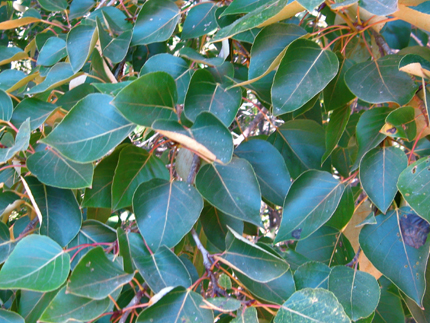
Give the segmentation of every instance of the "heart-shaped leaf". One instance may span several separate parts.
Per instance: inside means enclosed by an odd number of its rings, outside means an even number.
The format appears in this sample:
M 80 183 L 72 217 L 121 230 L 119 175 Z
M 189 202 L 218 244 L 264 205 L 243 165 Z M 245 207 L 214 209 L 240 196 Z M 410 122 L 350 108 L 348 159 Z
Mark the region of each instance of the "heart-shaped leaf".
M 208 164 L 201 167 L 195 179 L 196 187 L 202 196 L 210 203 L 223 212 L 236 218 L 242 220 L 252 223 L 258 226 L 261 226 L 260 211 L 260 207 L 261 195 L 258 182 L 255 174 L 251 166 L 245 159 L 233 158 L 228 165 Z
M 133 208 L 138 226 L 141 233 L 152 250 L 157 250 L 160 246 L 165 245 L 170 248 L 174 247 L 192 228 L 198 219 L 203 208 L 203 200 L 194 187 L 184 182 L 174 181 L 170 182 L 162 179 L 153 179 L 140 185 L 133 196 Z
M 123 140 L 133 129 L 134 125 L 124 119 L 110 103 L 111 97 L 104 94 L 90 94 L 80 101 L 74 107 L 66 116 L 62 121 L 42 142 L 56 148 L 63 156 L 80 163 L 85 163 L 97 160 L 106 154 Z M 82 118 L 85 118 L 86 122 L 82 123 Z
M 328 221 L 335 211 L 340 201 L 345 187 L 341 182 L 333 177 L 332 174 L 325 172 L 312 170 L 304 173 L 293 183 L 285 199 L 282 220 L 275 242 L 290 240 L 297 240 L 304 239 L 310 235 Z
M 391 204 L 397 192 L 397 186 L 396 186 L 399 176 L 407 166 L 407 156 L 403 151 L 395 147 L 388 147 L 376 148 L 368 152 L 362 159 L 360 165 L 360 177 L 361 185 L 372 201 L 384 214 Z
M 66 280 L 70 270 L 70 258 L 57 243 L 48 237 L 33 234 L 22 239 L 17 245 L 0 271 L 0 289 L 22 289 L 38 291 L 51 291 L 60 287 Z
M 300 39 L 293 42 L 288 48 L 279 66 L 274 79 L 272 89 L 272 101 L 274 108 L 274 115 L 279 115 L 297 110 L 325 88 L 328 83 L 335 77 L 338 71 L 339 65 L 337 57 L 333 52 L 321 49 L 319 45 L 314 42 L 309 40 Z

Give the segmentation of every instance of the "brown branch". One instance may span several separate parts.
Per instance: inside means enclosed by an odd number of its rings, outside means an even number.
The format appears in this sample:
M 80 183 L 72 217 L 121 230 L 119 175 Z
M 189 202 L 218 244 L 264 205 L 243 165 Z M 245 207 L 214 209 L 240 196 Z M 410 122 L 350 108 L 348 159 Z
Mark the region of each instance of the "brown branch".
M 127 308 L 134 306 L 140 303 L 141 298 L 144 296 L 144 290 L 139 290 L 133 298 L 126 307 Z M 133 310 L 134 309 L 129 309 L 123 313 L 119 322 L 117 323 L 124 323 L 126 322 L 128 317 Z
M 389 46 L 381 34 L 380 34 L 371 28 L 369 30 L 373 36 L 377 45 L 378 45 L 380 52 L 382 57 L 386 55 L 387 54 L 394 54 L 394 52 Z

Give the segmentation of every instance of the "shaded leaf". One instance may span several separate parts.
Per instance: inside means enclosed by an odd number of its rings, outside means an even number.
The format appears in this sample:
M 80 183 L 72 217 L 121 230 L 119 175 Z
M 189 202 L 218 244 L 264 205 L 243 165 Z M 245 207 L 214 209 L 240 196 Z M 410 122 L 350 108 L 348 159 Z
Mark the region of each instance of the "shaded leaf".
M 308 288 L 321 288 L 328 289 L 328 281 L 331 270 L 328 266 L 322 263 L 313 261 L 312 262 L 308 262 L 300 266 L 295 270 L 294 274 L 294 278 L 297 290 Z
M 198 53 L 193 49 L 189 47 L 184 47 L 180 49 L 179 54 L 179 55 L 195 62 L 205 64 L 209 66 L 221 66 L 224 62 L 224 58 L 220 57 L 215 57 L 207 58 L 199 53 Z
M 390 289 L 393 285 L 388 279 L 383 276 L 379 280 L 381 287 L 381 295 L 379 303 L 377 308 L 375 312 L 375 316 L 372 322 L 377 323 L 383 323 L 387 322 L 398 323 L 405 323 L 405 317 L 401 300 L 397 293 L 393 293 Z
M 235 0 L 225 9 L 221 16 L 237 14 L 246 13 L 250 12 L 265 4 L 269 2 L 271 0 Z
M 42 8 L 48 11 L 62 11 L 68 8 L 68 4 L 66 0 L 38 0 L 38 2 Z
M 58 293 L 58 289 L 51 292 L 47 292 L 43 293 L 31 291 L 22 290 L 21 292 L 19 306 L 17 312 L 24 318 L 26 323 L 36 323 L 46 308 L 56 295 Z
M 31 88 L 26 94 L 34 94 L 41 93 L 59 86 L 68 82 L 73 78 L 78 76 L 73 72 L 71 64 L 66 62 L 59 62 L 52 67 L 49 71 L 44 80 L 39 84 Z
M 389 114 L 386 119 L 386 123 L 384 128 L 380 131 L 387 135 L 396 138 L 400 137 L 409 141 L 413 140 L 417 134 L 417 124 L 415 114 L 415 109 L 411 107 L 400 107 Z
M 326 225 L 333 227 L 341 231 L 348 223 L 353 215 L 355 207 L 355 202 L 351 187 L 348 185 L 345 189 L 342 196 L 338 206 L 336 210 L 333 214 L 331 218 L 326 223 Z
M 4 91 L 0 89 L 0 120 L 7 121 L 8 121 L 12 118 L 13 110 L 13 105 L 12 100 L 8 94 Z
M 232 298 L 222 297 L 213 297 L 215 298 L 211 298 L 205 299 L 203 300 L 205 304 L 206 305 L 202 305 L 202 307 L 226 313 L 238 310 L 241 306 L 241 302 L 237 300 Z
M 324 163 L 331 154 L 336 147 L 340 140 L 344 132 L 349 120 L 351 113 L 351 108 L 346 104 L 344 107 L 336 109 L 330 116 L 330 120 L 325 130 L 325 142 L 326 150 L 322 158 L 321 162 Z
M 30 118 L 30 129 L 34 130 L 40 127 L 45 121 L 48 117 L 57 107 L 56 105 L 51 103 L 45 102 L 35 98 L 26 98 L 19 103 L 14 109 L 11 121 L 16 127 L 20 127 L 24 123 L 27 118 Z
M 72 69 L 75 74 L 82 68 L 89 57 L 93 49 L 98 38 L 97 29 L 95 26 L 81 24 L 76 26 L 68 33 L 66 43 L 66 47 Z
M 0 320 L 1 320 L 6 323 L 25 323 L 24 318 L 18 314 L 14 312 L 2 309 L 0 309 Z
M 8 228 L 7 225 L 2 222 L 0 222 L 0 264 L 7 260 L 7 259 L 14 248 L 16 244 L 15 242 L 11 240 L 10 233 Z
M 257 323 L 259 322 L 258 318 L 257 309 L 254 307 L 244 307 L 243 310 L 239 311 L 238 315 L 230 322 L 233 323 L 241 323 L 245 322 L 250 323 Z
M 409 214 L 406 214 L 400 218 L 400 227 L 403 238 L 406 244 L 417 249 L 425 244 L 428 234 L 430 231 L 430 227 L 429 223 L 417 215 L 413 213 Z

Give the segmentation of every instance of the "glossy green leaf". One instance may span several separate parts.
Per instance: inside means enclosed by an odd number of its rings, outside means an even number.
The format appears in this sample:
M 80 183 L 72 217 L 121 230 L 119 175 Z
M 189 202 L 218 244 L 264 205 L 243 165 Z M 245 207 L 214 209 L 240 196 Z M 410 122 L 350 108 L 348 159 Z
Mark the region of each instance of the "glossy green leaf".
M 328 289 L 328 281 L 331 270 L 328 266 L 322 263 L 313 261 L 312 262 L 308 262 L 298 267 L 294 273 L 294 278 L 297 290 L 300 290 L 306 288 L 321 288 Z
M 391 146 L 372 149 L 362 158 L 360 165 L 360 181 L 363 188 L 366 193 L 375 205 L 385 214 L 397 193 L 397 186 L 396 186 L 399 176 L 407 166 L 407 156 L 403 151 L 395 147 Z
M 290 43 L 306 34 L 306 31 L 297 25 L 291 24 L 278 23 L 278 24 L 269 25 L 261 30 L 255 39 L 250 53 L 251 57 L 248 74 L 249 80 L 266 75 L 278 65 L 285 52 L 285 51 Z
M 132 44 L 133 46 L 165 41 L 171 36 L 180 18 L 180 13 L 179 9 L 175 3 L 169 0 L 148 0 L 142 7 L 136 20 L 136 23 L 133 30 Z
M 384 128 L 384 133 L 392 137 L 397 138 L 399 137 L 407 140 L 408 141 L 412 141 L 416 137 L 417 133 L 417 126 L 415 114 L 415 109 L 411 107 L 400 107 L 389 114 L 386 119 L 386 124 Z
M 279 66 L 274 79 L 272 89 L 272 101 L 274 108 L 274 115 L 279 115 L 297 110 L 325 88 L 328 83 L 335 77 L 338 71 L 339 65 L 337 57 L 333 52 L 321 49 L 319 45 L 314 42 L 309 40 L 299 39 L 292 43 L 288 48 Z
M 182 39 L 186 39 L 199 37 L 209 33 L 216 29 L 217 27 L 215 16 L 215 11 L 219 8 L 213 3 L 209 2 L 199 4 L 191 8 L 188 13 L 185 21 L 183 25 L 183 30 L 181 35 Z
M 92 184 L 91 188 L 86 188 L 83 202 L 83 206 L 89 207 L 108 208 L 110 209 L 112 205 L 112 185 L 114 177 L 115 170 L 117 166 L 120 154 L 125 145 L 120 145 L 108 156 L 104 158 L 100 163 L 98 163 L 94 171 L 94 175 Z M 130 199 L 130 205 L 131 203 L 131 197 Z
M 326 222 L 326 225 L 330 226 L 339 230 L 342 230 L 346 226 L 353 215 L 355 207 L 355 202 L 351 187 L 352 186 L 347 186 L 344 191 L 338 206 L 336 210 L 328 222 Z
M 426 220 L 430 220 L 430 212 L 428 196 L 430 195 L 430 157 L 420 159 L 403 170 L 399 177 L 397 186 L 404 198 L 415 211 Z
M 374 266 L 388 278 L 406 294 L 418 304 L 421 305 L 425 289 L 425 270 L 429 254 L 430 240 L 417 249 L 406 244 L 402 231 L 399 226 L 400 217 L 414 212 L 408 207 L 403 207 L 396 210 L 390 211 L 385 215 L 381 214 L 376 217 L 377 225 L 367 225 L 362 228 L 359 239 L 360 245 L 364 253 Z
M 74 189 L 83 188 L 91 186 L 93 177 L 94 168 L 92 163 L 86 164 L 79 164 L 66 159 L 57 152 L 51 149 L 48 149 L 40 152 L 36 152 L 27 159 L 27 167 L 32 173 L 35 176 L 44 184 L 59 188 Z
M 119 156 L 118 164 L 115 169 L 115 175 L 113 176 L 112 189 L 112 209 L 116 210 L 131 205 L 133 196 L 138 186 L 142 183 L 150 180 L 156 178 L 167 180 L 169 179 L 169 173 L 165 166 L 158 157 L 153 154 L 151 156 L 147 151 L 133 145 L 129 145 L 122 150 Z M 107 190 L 105 193 L 108 194 Z
M 379 302 L 380 294 L 380 289 L 378 283 L 374 277 L 368 273 L 362 271 L 358 271 L 348 267 L 342 266 L 335 266 L 331 271 L 328 284 L 330 292 L 333 292 L 345 310 L 348 316 L 354 321 L 367 317 L 374 312 Z
M 58 289 L 51 292 L 45 292 L 45 293 L 23 290 L 21 292 L 19 306 L 17 312 L 24 318 L 26 323 L 36 323 L 49 304 L 54 298 L 58 292 Z
M 18 314 L 14 312 L 2 309 L 0 309 L 0 320 L 6 323 L 25 323 L 24 318 Z
M 400 105 L 404 105 L 411 100 L 417 88 L 412 79 L 405 73 L 399 71 L 398 67 L 401 56 L 395 55 L 388 55 L 377 60 L 373 60 L 357 64 L 351 67 L 345 74 L 345 81 L 350 90 L 360 99 L 367 102 L 376 104 L 390 102 L 394 102 Z
M 355 98 L 355 95 L 350 91 L 345 82 L 344 78 L 346 71 L 354 65 L 353 61 L 349 59 L 345 59 L 340 55 L 338 55 L 339 65 L 339 70 L 337 74 L 333 80 L 327 85 L 323 91 L 324 103 L 325 110 L 328 111 L 335 110 L 343 107 L 349 102 Z
M 335 211 L 339 203 L 345 188 L 341 182 L 333 177 L 330 173 L 313 170 L 304 173 L 293 183 L 285 199 L 283 211 L 283 216 L 275 242 L 304 239 L 313 233 L 329 220 Z
M 169 249 L 165 246 L 161 246 L 154 254 L 148 255 L 133 255 L 133 261 L 137 269 L 153 292 L 156 293 L 160 292 L 164 287 L 171 287 L 182 286 L 186 288 L 192 285 L 192 283 L 190 275 L 181 260 Z
M 326 150 L 322 158 L 321 162 L 324 163 L 331 154 L 336 147 L 341 138 L 348 123 L 351 113 L 351 109 L 347 104 L 345 106 L 334 111 L 330 116 L 330 120 L 325 130 L 325 142 Z
M 190 82 L 187 94 L 185 98 L 184 111 L 186 117 L 192 121 L 195 121 L 197 117 L 201 112 L 208 111 L 212 113 L 224 123 L 228 128 L 234 119 L 241 104 L 242 98 L 240 88 L 234 88 L 226 91 L 225 85 L 216 82 L 210 72 L 204 69 L 198 69 L 193 75 Z
M 72 69 L 75 74 L 80 71 L 89 57 L 94 47 L 98 37 L 97 32 L 97 28 L 91 25 L 86 25 L 80 24 L 73 28 L 68 34 L 66 42 L 66 47 Z
M 22 289 L 40 291 L 49 291 L 54 290 L 61 286 L 65 281 L 70 271 L 69 257 L 56 242 L 45 236 L 41 236 L 32 234 L 22 239 L 17 245 L 0 271 L 0 289 Z
M 42 8 L 48 11 L 62 11 L 68 8 L 68 4 L 66 0 L 38 0 L 38 2 Z
M 215 57 L 207 58 L 199 53 L 198 53 L 193 49 L 189 47 L 184 47 L 179 51 L 179 55 L 193 61 L 210 66 L 219 66 L 223 64 L 224 62 L 224 58 L 220 57 Z
M 63 62 L 59 62 L 52 67 L 49 71 L 46 77 L 43 82 L 31 88 L 27 93 L 30 94 L 34 94 L 41 93 L 59 86 L 68 82 L 75 77 L 72 67 L 70 63 Z
M 57 37 L 50 37 L 45 43 L 41 50 L 37 59 L 37 64 L 45 66 L 51 66 L 55 64 L 62 59 L 67 56 L 66 46 L 66 42 L 62 39 Z
M 73 19 L 78 18 L 86 14 L 96 3 L 94 0 L 73 0 L 70 6 L 69 15 L 69 19 Z
M 56 101 L 57 106 L 61 107 L 65 110 L 70 111 L 73 106 L 79 101 L 85 97 L 89 94 L 96 92 L 95 88 L 91 85 L 86 83 L 84 83 L 80 85 L 67 92 L 61 97 L 59 98 L 57 102 Z
M 10 233 L 8 227 L 2 221 L 0 224 L 0 264 L 7 260 L 7 259 L 14 248 L 16 244 L 15 242 L 11 240 Z
M 200 219 L 204 232 L 209 242 L 217 248 L 221 252 L 226 249 L 225 238 L 228 232 L 227 226 L 231 228 L 240 234 L 244 233 L 243 232 L 243 222 L 226 214 L 212 206 L 208 206 L 203 209 L 201 214 Z
M 90 94 L 80 101 L 67 115 L 62 121 L 42 142 L 54 147 L 64 156 L 79 163 L 91 162 L 100 158 L 117 145 L 130 133 L 134 126 L 124 119 L 110 103 L 112 97 L 102 94 Z M 85 117 L 86 122 L 82 123 L 82 117 Z
M 0 120 L 6 121 L 10 121 L 12 117 L 13 109 L 13 105 L 12 100 L 8 94 L 2 90 L 0 88 Z
M 372 14 L 378 16 L 384 16 L 392 14 L 398 10 L 397 0 L 384 0 L 380 1 L 370 0 L 361 0 L 360 4 L 361 5 L 359 6 L 368 11 Z
M 238 219 L 246 221 L 259 226 L 261 225 L 260 214 L 260 205 L 261 195 L 259 185 L 254 172 L 251 166 L 245 159 L 233 158 L 231 162 L 227 165 L 211 164 L 203 165 L 197 174 L 195 181 L 196 187 L 202 196 L 211 204 L 221 211 Z
M 346 323 L 351 322 L 344 310 L 342 306 L 331 292 L 320 288 L 315 289 L 307 288 L 296 292 L 285 302 L 279 310 L 274 320 L 274 323 L 298 323 L 323 322 L 332 323 L 330 322 Z
M 234 0 L 227 8 L 222 14 L 222 16 L 235 14 L 248 13 L 269 2 L 271 0 Z
M 251 279 L 244 275 L 239 272 L 235 271 L 235 275 L 239 278 L 240 282 L 244 284 L 249 291 L 254 295 L 259 298 L 275 304 L 281 304 L 285 302 L 296 290 L 295 284 L 292 271 L 289 270 L 279 277 L 275 279 L 265 283 L 256 281 Z
M 277 205 L 283 205 L 285 197 L 291 185 L 291 178 L 282 155 L 271 144 L 266 141 L 256 139 L 244 142 L 236 148 L 235 153 L 238 157 L 248 160 L 252 166 L 257 176 L 261 191 L 264 198 Z
M 111 62 L 115 64 L 121 62 L 125 57 L 129 48 L 132 36 L 132 31 L 128 30 L 124 32 L 116 38 L 112 38 L 109 33 L 104 30 L 99 20 L 97 20 L 97 25 L 102 52 L 104 57 L 107 57 Z
M 182 287 L 176 287 L 163 296 L 160 300 L 142 312 L 137 319 L 136 323 L 165 322 L 173 323 L 190 322 L 214 322 L 213 313 L 211 310 L 203 309 L 199 306 L 203 304 L 203 298 L 197 293 Z
M 175 112 L 175 105 L 177 100 L 177 96 L 175 80 L 165 72 L 154 72 L 142 76 L 124 88 L 117 94 L 112 103 L 128 120 L 137 124 L 150 127 L 154 121 L 158 119 L 177 120 Z
M 18 130 L 18 134 L 16 135 L 15 142 L 11 147 L 7 148 L 0 148 L 0 163 L 3 163 L 7 161 L 11 158 L 18 152 L 22 150 L 26 150 L 28 148 L 30 137 L 30 120 L 29 118 L 24 122 L 22 124 Z
M 227 163 L 231 160 L 233 152 L 233 139 L 229 130 L 222 124 L 220 120 L 211 113 L 207 112 L 202 112 L 197 117 L 193 125 L 188 129 L 183 127 L 177 122 L 160 120 L 153 123 L 152 128 L 163 135 L 201 154 L 208 159 L 223 163 Z
M 170 182 L 162 179 L 153 179 L 140 185 L 133 196 L 133 208 L 138 226 L 141 233 L 151 249 L 155 251 L 161 246 L 165 245 L 170 248 L 175 246 L 192 228 L 198 219 L 203 208 L 203 200 L 194 187 L 184 182 L 174 181 Z
M 30 129 L 34 130 L 41 126 L 48 117 L 57 107 L 55 104 L 50 103 L 34 98 L 26 98 L 19 103 L 15 108 L 12 116 L 11 121 L 16 127 L 20 127 L 25 120 L 30 116 Z
M 107 310 L 110 304 L 109 297 L 102 300 L 98 300 L 80 297 L 69 293 L 67 293 L 66 287 L 63 287 L 45 310 L 40 319 L 41 322 L 53 323 L 74 322 L 72 321 L 85 322 L 91 321 Z
M 321 169 L 321 160 L 325 151 L 324 134 L 323 128 L 314 121 L 310 120 L 302 120 L 298 119 L 287 122 L 278 128 L 279 131 L 275 132 L 269 137 L 268 141 L 272 143 L 278 150 L 284 158 L 288 169 L 292 178 L 296 178 L 305 171 L 311 169 Z
M 323 226 L 309 237 L 307 239 L 301 240 L 297 243 L 296 250 L 300 255 L 312 260 L 318 261 L 326 264 L 330 266 L 335 265 L 341 265 L 346 264 L 353 259 L 355 253 L 348 239 L 338 230 L 327 226 Z
M 51 238 L 63 247 L 69 243 L 79 232 L 82 222 L 82 215 L 75 197 L 72 191 L 56 188 L 42 184 L 35 178 L 31 176 L 27 176 L 25 179 L 33 197 L 38 209 L 42 216 L 42 221 L 40 229 L 41 234 L 43 234 Z
M 117 289 L 126 284 L 133 278 L 134 274 L 128 274 L 120 268 L 117 263 L 113 262 L 106 257 L 104 250 L 100 247 L 96 247 L 85 254 L 80 260 L 74 269 L 68 281 L 67 288 L 67 292 L 78 296 L 85 297 L 97 300 L 103 300 Z
M 289 269 L 289 265 L 281 258 L 252 243 L 251 242 L 229 228 L 230 232 L 227 234 L 226 241 L 227 250 L 220 256 L 215 256 L 215 258 L 226 264 L 233 269 L 243 274 L 249 278 L 257 282 L 266 283 L 280 277 Z
M 68 246 L 70 248 L 75 247 L 79 245 L 85 244 L 102 243 L 107 243 L 115 241 L 117 238 L 115 230 L 108 226 L 98 221 L 94 220 L 88 220 L 83 223 L 81 228 L 79 232 L 76 237 L 72 240 Z M 86 252 L 88 252 L 92 247 L 88 247 L 82 249 L 74 258 L 72 264 L 73 269 Z M 71 255 L 75 254 L 76 250 L 72 250 Z
M 379 132 L 382 127 L 385 123 L 385 118 L 393 110 L 385 106 L 380 108 L 375 108 L 365 111 L 361 116 L 357 124 L 356 129 L 356 134 L 359 150 L 355 161 L 353 165 L 351 170 L 353 171 L 358 168 L 362 158 L 367 152 L 378 145 L 381 141 L 385 139 L 385 135 Z

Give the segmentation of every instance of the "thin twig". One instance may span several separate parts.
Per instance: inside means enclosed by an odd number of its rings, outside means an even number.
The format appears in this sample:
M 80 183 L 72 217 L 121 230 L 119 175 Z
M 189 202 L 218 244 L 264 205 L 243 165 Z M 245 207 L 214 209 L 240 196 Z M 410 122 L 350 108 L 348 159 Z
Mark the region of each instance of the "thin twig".
M 394 54 L 393 50 L 391 49 L 383 37 L 377 32 L 373 29 L 371 28 L 367 30 L 369 30 L 373 36 L 375 40 L 375 41 L 379 48 L 381 53 L 381 56 L 385 56 L 385 54 Z
M 144 290 L 139 290 L 133 298 L 126 307 L 127 308 L 132 307 L 139 304 L 141 299 L 142 298 L 144 294 Z M 126 322 L 128 317 L 133 310 L 134 309 L 130 309 L 126 311 L 125 311 L 121 317 L 120 321 L 117 323 L 124 323 Z
M 350 262 L 345 265 L 345 266 L 353 268 L 351 267 L 353 267 L 358 263 L 358 259 L 361 251 L 361 247 L 359 247 L 354 257 Z
M 187 183 L 189 183 L 191 185 L 194 181 L 195 177 L 200 166 L 200 157 L 194 153 L 192 163 L 190 169 L 190 171 L 187 178 Z

